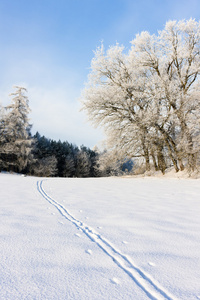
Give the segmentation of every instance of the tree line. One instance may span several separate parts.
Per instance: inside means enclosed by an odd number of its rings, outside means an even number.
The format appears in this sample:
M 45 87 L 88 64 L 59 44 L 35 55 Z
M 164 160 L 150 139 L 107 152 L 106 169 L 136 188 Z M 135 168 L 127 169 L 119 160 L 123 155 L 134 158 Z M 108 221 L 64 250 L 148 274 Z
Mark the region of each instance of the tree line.
M 84 146 L 78 147 L 76 145 L 65 142 L 58 141 L 52 140 L 42 136 L 37 132 L 33 137 L 35 141 L 35 145 L 32 152 L 34 157 L 36 161 L 31 167 L 29 171 L 30 175 L 45 176 L 68 177 L 98 177 L 101 175 L 97 168 L 97 162 L 99 154 L 91 149 Z
M 5 107 L 0 107 L 0 171 L 9 171 L 37 176 L 48 176 L 71 177 L 94 177 L 101 176 L 103 173 L 99 170 L 97 161 L 99 155 L 97 151 L 94 151 L 84 146 L 78 147 L 76 145 L 65 142 L 57 141 L 41 136 L 38 132 L 34 135 L 31 134 L 31 125 L 28 116 L 30 111 L 28 98 L 26 95 L 26 89 L 22 87 L 16 87 L 16 92 L 11 94 L 12 98 L 12 103 Z
M 200 71 L 200 23 L 192 19 L 180 21 L 167 21 L 165 28 L 156 35 L 145 32 L 137 35 L 131 43 L 130 51 L 117 44 L 112 46 L 106 51 L 103 45 L 97 48 L 91 64 L 91 72 L 82 97 L 83 110 L 87 112 L 89 118 L 95 126 L 102 126 L 107 134 L 107 146 L 109 150 L 109 156 L 117 159 L 132 158 L 144 166 L 145 171 L 160 170 L 163 174 L 169 166 L 173 166 L 176 172 L 186 169 L 190 172 L 198 170 L 200 158 L 200 81 L 199 77 Z

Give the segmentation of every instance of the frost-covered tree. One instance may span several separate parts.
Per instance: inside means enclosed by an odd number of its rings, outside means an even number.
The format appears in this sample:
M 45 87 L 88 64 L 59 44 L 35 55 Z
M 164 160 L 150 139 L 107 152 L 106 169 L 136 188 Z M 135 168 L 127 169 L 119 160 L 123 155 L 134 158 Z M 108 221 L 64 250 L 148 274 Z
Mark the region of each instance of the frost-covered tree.
M 78 177 L 89 177 L 90 173 L 90 167 L 91 165 L 89 157 L 85 151 L 82 150 L 78 152 L 76 157 L 77 163 L 76 171 L 75 176 Z
M 36 159 L 38 160 L 33 164 L 32 165 L 30 169 L 31 174 L 36 176 L 45 177 L 51 177 L 56 175 L 57 171 L 57 160 L 55 156 L 47 156 L 49 157 L 44 157 L 40 159 Z
M 6 131 L 5 122 L 6 118 L 5 116 L 5 112 L 4 108 L 0 105 L 0 170 L 4 168 L 5 164 L 4 157 L 5 159 L 4 154 L 4 148 L 6 141 Z
M 6 165 L 8 169 L 11 169 L 15 171 L 22 171 L 26 169 L 27 164 L 32 158 L 31 150 L 32 150 L 33 139 L 31 137 L 30 132 L 31 124 L 30 126 L 28 115 L 30 111 L 28 98 L 25 95 L 26 89 L 22 87 L 16 87 L 16 92 L 11 94 L 12 98 L 12 103 L 6 107 L 7 114 L 6 112 L 5 119 L 4 133 L 6 139 L 1 150 L 4 156 Z
M 114 154 L 110 151 L 107 152 L 106 150 L 99 155 L 98 162 L 96 168 L 101 176 L 105 177 L 110 176 L 115 176 L 122 175 L 121 163 L 118 159 L 118 157 L 116 153 L 113 155 Z
M 72 154 L 68 154 L 66 157 L 64 169 L 63 174 L 64 177 L 72 177 L 75 173 L 75 166 L 74 159 Z
M 125 54 L 123 46 L 115 45 L 105 51 L 103 45 L 97 49 L 91 67 L 88 84 L 84 90 L 82 99 L 83 109 L 87 111 L 89 118 L 95 126 L 103 126 L 107 134 L 109 147 L 117 152 L 118 158 L 131 157 L 144 158 L 147 171 L 153 165 L 156 170 L 160 170 L 164 173 L 170 161 L 176 171 L 183 170 L 185 165 L 192 170 L 196 169 L 200 146 L 199 132 L 200 122 L 199 118 L 200 100 L 200 83 L 199 79 L 200 65 L 200 22 L 191 19 L 187 21 L 168 21 L 165 28 L 156 35 L 151 35 L 147 32 L 141 32 L 131 43 L 131 49 Z

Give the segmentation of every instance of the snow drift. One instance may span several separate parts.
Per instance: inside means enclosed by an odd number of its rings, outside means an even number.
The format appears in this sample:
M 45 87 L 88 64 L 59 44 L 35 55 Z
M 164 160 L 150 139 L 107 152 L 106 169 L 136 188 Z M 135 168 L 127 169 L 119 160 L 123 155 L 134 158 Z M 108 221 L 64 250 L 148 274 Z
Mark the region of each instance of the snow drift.
M 71 178 L 45 179 L 4 174 L 0 174 L 1 191 L 0 210 L 1 214 L 0 223 L 0 251 L 1 255 L 0 268 L 0 299 L 7 299 L 103 299 L 174 299 L 200 299 L 200 287 L 199 283 L 200 273 L 200 222 L 199 179 L 157 178 L 99 178 L 87 179 Z

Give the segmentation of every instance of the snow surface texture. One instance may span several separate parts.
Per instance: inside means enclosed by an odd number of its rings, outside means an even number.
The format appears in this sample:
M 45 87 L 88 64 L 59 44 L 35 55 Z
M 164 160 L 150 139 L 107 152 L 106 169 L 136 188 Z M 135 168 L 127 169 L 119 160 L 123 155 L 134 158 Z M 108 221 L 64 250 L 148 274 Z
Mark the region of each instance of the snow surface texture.
M 42 179 L 4 174 L 0 174 L 1 193 L 0 198 L 0 251 L 1 255 L 0 266 L 0 299 L 72 299 L 79 300 L 86 299 L 97 300 L 156 299 L 187 300 L 200 299 L 200 197 L 200 179 L 156 178 L 104 178 L 82 179 L 77 178 L 53 179 Z

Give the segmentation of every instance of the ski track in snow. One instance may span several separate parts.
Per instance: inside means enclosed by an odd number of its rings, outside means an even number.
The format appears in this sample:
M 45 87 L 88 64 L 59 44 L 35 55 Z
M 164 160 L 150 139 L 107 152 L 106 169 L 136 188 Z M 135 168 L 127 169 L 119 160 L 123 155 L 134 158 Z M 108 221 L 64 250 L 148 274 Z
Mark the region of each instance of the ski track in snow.
M 114 261 L 114 263 L 124 271 L 141 289 L 145 292 L 149 299 L 156 300 L 179 300 L 164 288 L 154 279 L 150 275 L 145 272 L 132 261 L 128 256 L 124 254 L 119 250 L 109 241 L 100 234 L 93 229 L 71 215 L 67 209 L 61 204 L 49 196 L 45 191 L 43 187 L 43 180 L 37 182 L 37 188 L 40 194 L 51 204 L 56 207 L 60 214 L 66 219 L 72 223 L 80 230 L 91 240 L 96 243 L 97 246 Z M 86 252 L 91 254 L 88 249 Z

